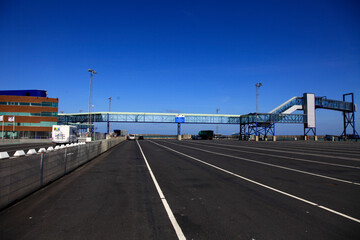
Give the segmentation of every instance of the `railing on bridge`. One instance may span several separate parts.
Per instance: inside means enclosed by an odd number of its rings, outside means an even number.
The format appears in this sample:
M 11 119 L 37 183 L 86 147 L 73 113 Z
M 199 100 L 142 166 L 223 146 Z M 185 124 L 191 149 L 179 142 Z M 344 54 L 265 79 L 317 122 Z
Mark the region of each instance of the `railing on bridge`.
M 239 118 L 241 119 L 241 124 L 263 123 L 305 123 L 306 119 L 304 114 L 287 114 L 261 113 L 257 113 L 259 114 L 253 113 L 255 114 L 243 115 Z
M 167 113 L 138 113 L 116 112 L 96 112 L 91 114 L 92 122 L 116 122 L 139 123 L 176 123 L 176 116 L 179 114 Z M 185 123 L 194 124 L 240 124 L 240 115 L 231 115 L 209 114 L 181 114 L 185 116 Z M 78 123 L 88 123 L 88 113 L 77 113 L 75 114 L 59 114 L 58 120 L 59 124 Z
M 353 104 L 352 102 L 348 102 L 336 100 L 328 99 L 325 97 L 315 97 L 315 108 L 320 108 L 339 111 L 348 112 L 352 112 L 353 110 Z M 302 106 L 304 101 L 302 97 L 293 97 L 273 110 L 268 113 L 282 113 L 289 109 L 293 106 L 296 105 L 300 105 Z
M 316 97 L 315 100 L 315 107 L 317 108 L 321 108 L 333 110 L 348 112 L 352 112 L 353 110 L 353 104 L 352 102 L 348 102 L 335 100 L 328 99 L 325 97 Z
M 263 132 L 274 132 L 275 123 L 307 124 L 307 114 L 290 114 L 292 111 L 304 109 L 304 97 L 293 97 L 273 110 L 269 113 L 256 113 L 244 115 L 203 114 L 181 114 L 184 118 L 184 122 L 178 123 L 175 118 L 181 113 L 147 113 L 125 112 L 96 112 L 91 114 L 91 122 L 107 122 L 109 127 L 109 122 L 138 123 L 177 123 L 179 132 L 181 123 L 193 124 L 235 124 L 240 125 L 240 134 L 245 134 L 245 124 L 249 128 L 264 128 Z M 355 107 L 352 94 L 352 102 L 345 102 L 345 94 L 342 101 L 328 99 L 325 97 L 315 97 L 315 108 L 321 108 L 340 111 L 344 112 L 344 133 L 346 136 L 346 130 L 347 126 L 351 126 L 355 136 L 355 120 L 354 115 Z M 78 124 L 87 127 L 89 113 L 74 113 L 72 114 L 58 114 L 58 120 L 59 124 Z M 255 134 L 261 133 L 256 129 Z M 315 126 L 310 129 L 315 129 Z
M 304 114 L 276 114 L 262 113 L 260 114 L 236 115 L 195 114 L 181 114 L 185 116 L 185 123 L 192 124 L 244 124 L 257 122 L 262 123 L 270 122 L 275 123 L 304 123 Z M 175 119 L 178 114 L 146 113 L 118 113 L 96 112 L 92 114 L 92 122 L 116 122 L 139 123 L 176 123 Z M 59 124 L 80 123 L 88 123 L 88 113 L 80 113 L 78 114 L 59 114 Z

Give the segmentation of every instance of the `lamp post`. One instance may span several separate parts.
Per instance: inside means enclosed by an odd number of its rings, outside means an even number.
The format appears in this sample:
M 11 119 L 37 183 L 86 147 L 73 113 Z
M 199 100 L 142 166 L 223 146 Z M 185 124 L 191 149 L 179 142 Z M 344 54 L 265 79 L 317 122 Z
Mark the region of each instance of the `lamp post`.
M 107 98 L 109 99 L 109 115 L 111 111 L 111 103 L 112 97 Z M 108 133 L 110 137 L 110 131 L 111 133 L 110 128 L 110 120 L 109 118 L 108 121 Z M 109 117 L 110 118 L 110 114 Z
M 97 72 L 96 71 L 92 69 L 88 69 L 88 72 L 90 72 L 90 84 L 89 101 L 89 108 L 88 123 L 89 129 L 88 127 L 89 136 L 92 137 L 91 117 L 92 99 L 92 90 L 93 78 L 93 74 L 97 74 Z
M 259 113 L 259 95 L 258 90 L 262 85 L 262 83 L 257 83 L 255 84 L 256 88 L 256 113 Z
M 216 126 L 216 134 L 219 134 L 218 123 Z M 216 113 L 217 115 L 220 109 L 218 107 L 216 110 Z

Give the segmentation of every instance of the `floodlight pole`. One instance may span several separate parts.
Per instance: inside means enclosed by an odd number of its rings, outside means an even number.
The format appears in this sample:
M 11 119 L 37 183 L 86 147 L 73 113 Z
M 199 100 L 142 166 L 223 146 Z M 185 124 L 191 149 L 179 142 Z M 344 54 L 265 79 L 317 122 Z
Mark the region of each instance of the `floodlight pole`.
M 220 134 L 219 133 L 218 123 L 216 126 L 216 134 Z M 220 110 L 218 107 L 216 110 L 216 113 L 217 115 Z
M 255 84 L 256 88 L 256 113 L 259 113 L 259 94 L 258 90 L 262 85 L 262 83 L 257 83 Z
M 88 69 L 88 73 L 89 71 L 91 75 L 90 76 L 90 84 L 89 101 L 89 107 L 88 124 L 89 136 L 92 137 L 92 130 L 91 123 L 92 123 L 91 119 L 92 115 L 91 117 L 92 103 L 92 94 L 93 90 L 92 92 L 93 85 L 92 87 L 93 83 L 93 74 L 97 74 L 97 72 L 96 71 L 92 69 Z
M 108 114 L 108 133 L 110 136 L 110 117 Z M 112 97 L 107 98 L 109 99 L 109 115 L 111 111 L 111 103 Z

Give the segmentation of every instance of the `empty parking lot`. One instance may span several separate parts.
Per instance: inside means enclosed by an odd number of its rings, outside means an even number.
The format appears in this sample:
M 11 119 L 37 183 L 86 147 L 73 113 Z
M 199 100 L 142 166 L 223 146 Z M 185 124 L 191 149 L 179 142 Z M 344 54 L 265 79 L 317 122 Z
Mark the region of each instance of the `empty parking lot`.
M 222 239 L 360 239 L 360 208 L 358 204 L 360 197 L 360 147 L 359 143 L 335 142 L 254 142 L 232 141 L 198 141 L 146 140 L 144 141 L 127 141 L 110 150 L 83 167 L 41 190 L 13 206 L 1 212 L 0 217 L 1 239 L 62 239 L 66 238 L 87 239 Z

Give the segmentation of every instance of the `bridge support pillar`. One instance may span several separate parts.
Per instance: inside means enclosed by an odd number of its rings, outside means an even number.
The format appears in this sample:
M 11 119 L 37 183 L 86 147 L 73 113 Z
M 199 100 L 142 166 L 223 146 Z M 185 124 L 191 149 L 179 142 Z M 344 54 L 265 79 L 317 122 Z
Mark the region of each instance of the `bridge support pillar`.
M 314 127 L 308 127 L 304 126 L 304 140 L 308 140 L 310 139 L 309 137 L 309 133 L 312 132 L 314 136 L 314 139 L 317 140 L 316 132 L 316 128 Z
M 177 123 L 177 140 L 181 140 L 181 124 L 179 123 Z
M 247 125 L 245 124 L 240 124 L 239 140 L 246 140 Z
M 107 132 L 110 136 L 110 125 L 109 112 L 107 115 Z
M 352 111 L 349 112 L 343 111 L 344 129 L 342 135 L 345 139 L 349 136 L 352 138 L 357 139 L 359 139 L 360 138 L 355 128 L 355 110 L 356 112 L 354 101 L 354 95 L 353 93 L 349 93 L 347 94 L 343 94 L 343 101 L 345 102 L 347 96 L 350 96 L 351 98 L 352 107 Z M 352 130 L 351 134 L 348 134 L 347 129 Z

